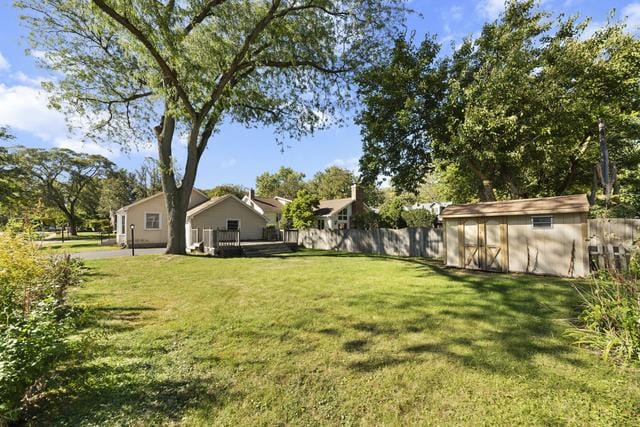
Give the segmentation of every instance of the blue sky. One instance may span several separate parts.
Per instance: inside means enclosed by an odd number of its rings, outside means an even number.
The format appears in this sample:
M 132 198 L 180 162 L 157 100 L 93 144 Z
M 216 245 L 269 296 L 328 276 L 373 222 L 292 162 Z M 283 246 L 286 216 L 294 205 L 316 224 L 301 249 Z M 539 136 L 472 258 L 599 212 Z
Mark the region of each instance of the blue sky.
M 196 185 L 202 188 L 209 188 L 222 183 L 235 183 L 253 187 L 256 175 L 266 171 L 274 171 L 284 164 L 305 173 L 308 177 L 332 164 L 354 169 L 361 152 L 361 141 L 358 127 L 350 121 L 346 126 L 323 131 L 299 141 L 287 141 L 283 150 L 276 144 L 272 128 L 246 129 L 239 125 L 227 124 L 213 137 L 201 162 Z M 128 154 L 93 144 L 83 144 L 78 136 L 68 132 L 60 114 L 46 109 L 46 97 L 40 88 L 40 82 L 48 77 L 46 72 L 36 67 L 33 58 L 25 53 L 27 32 L 20 24 L 17 10 L 11 8 L 11 0 L 0 0 L 0 125 L 9 125 L 17 138 L 15 143 L 35 147 L 50 147 L 57 146 L 106 155 L 120 167 L 135 169 L 146 156 L 155 156 L 152 148 Z M 408 0 L 411 7 L 422 15 L 410 17 L 408 25 L 420 38 L 425 32 L 437 33 L 440 41 L 447 45 L 458 42 L 466 35 L 477 33 L 484 22 L 495 19 L 503 8 L 503 0 Z M 615 8 L 619 16 L 628 16 L 630 25 L 637 29 L 640 24 L 640 0 L 543 0 L 543 7 L 555 13 L 577 13 L 594 18 L 590 28 L 596 28 L 605 21 L 610 10 Z

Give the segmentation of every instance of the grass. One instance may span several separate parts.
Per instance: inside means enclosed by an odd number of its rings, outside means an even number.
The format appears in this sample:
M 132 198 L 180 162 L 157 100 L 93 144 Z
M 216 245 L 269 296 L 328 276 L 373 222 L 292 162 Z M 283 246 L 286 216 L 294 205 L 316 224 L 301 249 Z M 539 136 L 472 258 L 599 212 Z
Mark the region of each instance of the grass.
M 100 240 L 78 239 L 80 240 L 74 240 L 66 241 L 63 243 L 57 242 L 52 244 L 48 243 L 41 247 L 40 250 L 47 251 L 54 253 L 74 253 L 85 252 L 102 251 L 117 250 L 121 247 L 117 245 L 101 245 Z
M 65 241 L 70 240 L 96 240 L 100 238 L 101 234 L 102 233 L 90 231 L 79 231 L 76 236 L 72 236 L 66 230 L 64 234 Z M 60 240 L 62 236 L 61 232 L 49 233 L 47 240 Z M 103 238 L 114 238 L 115 234 L 108 235 L 102 234 Z
M 632 368 L 615 368 L 588 351 L 574 347 L 566 335 L 567 319 L 575 316 L 578 298 L 568 281 L 543 277 L 470 273 L 442 269 L 438 264 L 370 256 L 306 251 L 286 256 L 248 259 L 212 259 L 197 257 L 148 256 L 90 261 L 91 279 L 72 296 L 79 303 L 86 304 L 94 315 L 88 350 L 56 371 L 28 415 L 34 424 L 150 425 L 182 423 L 188 425 L 361 424 L 637 425 L 640 409 L 640 371 Z

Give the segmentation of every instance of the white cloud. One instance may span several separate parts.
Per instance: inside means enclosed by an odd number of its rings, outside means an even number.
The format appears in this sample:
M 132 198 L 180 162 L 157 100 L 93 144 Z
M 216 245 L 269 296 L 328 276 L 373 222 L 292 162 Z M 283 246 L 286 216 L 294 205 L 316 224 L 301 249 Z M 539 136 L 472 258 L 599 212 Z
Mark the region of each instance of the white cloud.
M 47 52 L 42 50 L 31 50 L 30 53 L 30 55 L 34 57 L 34 58 L 43 59 L 46 57 Z
M 449 16 L 452 21 L 459 21 L 462 19 L 463 15 L 463 9 L 461 6 L 457 5 L 456 6 L 452 6 L 449 10 Z
M 10 64 L 7 59 L 3 56 L 1 52 L 0 53 L 0 71 L 9 70 L 10 66 Z
M 223 169 L 227 169 L 232 167 L 236 165 L 237 164 L 237 160 L 235 158 L 231 158 L 226 160 L 225 160 L 220 163 L 220 167 Z
M 14 80 L 32 86 L 41 87 L 42 83 L 48 80 L 47 78 L 39 76 L 37 77 L 31 77 L 27 75 L 21 71 L 11 74 L 10 77 Z
M 627 18 L 627 24 L 629 31 L 634 32 L 634 33 L 640 31 L 640 3 L 630 3 L 622 9 L 622 16 Z
M 48 99 L 46 93 L 41 89 L 24 85 L 9 86 L 0 83 L 0 125 L 5 125 L 17 130 L 29 133 L 54 146 L 66 148 L 93 154 L 100 154 L 110 158 L 118 157 L 119 152 L 114 152 L 104 147 L 94 143 L 83 143 L 74 132 L 69 130 L 62 113 L 48 108 Z M 78 117 L 73 120 L 80 126 L 88 126 L 89 119 Z
M 53 143 L 56 147 L 70 149 L 77 152 L 82 152 L 90 154 L 98 154 L 108 158 L 112 158 L 117 157 L 117 154 L 103 146 L 99 145 L 95 143 L 89 143 L 78 140 L 67 138 L 58 137 L 54 138 Z
M 504 10 L 505 5 L 504 0 L 483 0 L 478 3 L 476 7 L 476 11 L 483 17 L 490 20 L 495 20 Z
M 359 157 L 353 157 L 348 159 L 338 158 L 332 161 L 325 166 L 326 169 L 331 166 L 335 166 L 349 170 L 353 173 L 357 175 L 359 174 Z
M 0 84 L 0 120 L 3 124 L 19 130 L 28 132 L 33 134 L 44 140 L 52 140 L 57 136 L 66 136 L 68 130 L 64 120 L 64 116 L 59 112 L 47 108 L 48 101 L 45 93 L 41 90 L 33 87 L 21 85 L 11 86 Z

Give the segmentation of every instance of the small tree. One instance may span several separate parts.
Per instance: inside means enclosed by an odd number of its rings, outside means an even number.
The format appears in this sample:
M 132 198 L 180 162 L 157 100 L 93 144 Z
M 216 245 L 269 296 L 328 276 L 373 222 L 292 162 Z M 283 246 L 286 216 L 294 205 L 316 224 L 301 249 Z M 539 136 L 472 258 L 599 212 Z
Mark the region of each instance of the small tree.
M 402 216 L 405 203 L 401 197 L 393 197 L 383 203 L 380 207 L 379 213 L 382 219 L 382 226 L 392 228 L 402 228 L 406 227 L 406 223 Z
M 300 190 L 294 199 L 283 207 L 282 212 L 282 221 L 287 225 L 292 225 L 293 227 L 298 229 L 309 228 L 313 225 L 315 218 L 314 212 L 319 203 L 318 199 L 305 190 Z

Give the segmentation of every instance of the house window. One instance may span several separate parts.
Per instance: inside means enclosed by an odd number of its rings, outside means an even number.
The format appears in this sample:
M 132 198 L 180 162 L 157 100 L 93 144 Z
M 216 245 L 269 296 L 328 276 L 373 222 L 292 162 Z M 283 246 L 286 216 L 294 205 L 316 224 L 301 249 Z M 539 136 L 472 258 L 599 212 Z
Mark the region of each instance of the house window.
M 121 215 L 120 218 L 121 233 L 119 234 L 126 234 L 126 219 L 125 215 Z
M 532 227 L 535 228 L 552 228 L 553 224 L 553 217 L 551 216 L 537 216 L 531 218 Z
M 240 220 L 236 219 L 227 219 L 226 222 L 226 226 L 227 230 L 231 230 L 236 231 L 240 229 Z
M 347 208 L 345 208 L 339 212 L 338 215 L 338 220 L 341 221 L 347 221 L 348 219 L 348 215 Z
M 145 229 L 148 230 L 159 230 L 160 228 L 160 213 L 145 213 Z
M 324 230 L 325 228 L 325 223 L 324 219 L 321 219 L 317 221 L 317 228 L 321 230 Z

